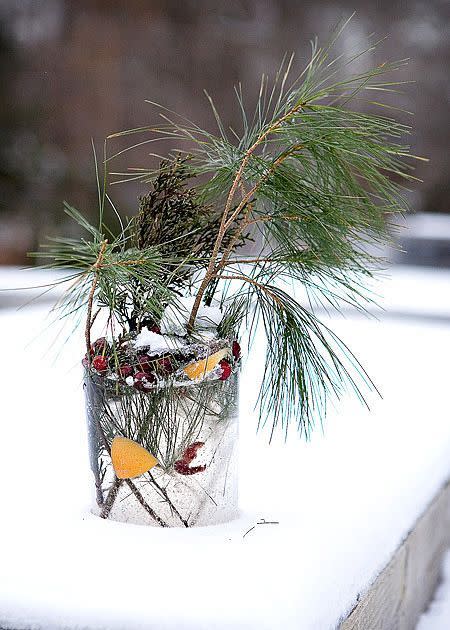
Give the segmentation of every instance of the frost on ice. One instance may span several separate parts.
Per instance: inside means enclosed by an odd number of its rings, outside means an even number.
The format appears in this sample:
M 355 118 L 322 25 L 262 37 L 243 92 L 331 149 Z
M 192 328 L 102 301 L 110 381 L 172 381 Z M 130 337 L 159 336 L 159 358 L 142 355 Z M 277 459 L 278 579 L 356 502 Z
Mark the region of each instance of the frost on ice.
M 183 344 L 178 342 L 176 339 L 166 337 L 163 335 L 150 331 L 147 327 L 143 327 L 141 331 L 137 336 L 133 342 L 133 345 L 136 349 L 144 347 L 148 348 L 148 354 L 158 354 L 169 351 L 182 346 Z

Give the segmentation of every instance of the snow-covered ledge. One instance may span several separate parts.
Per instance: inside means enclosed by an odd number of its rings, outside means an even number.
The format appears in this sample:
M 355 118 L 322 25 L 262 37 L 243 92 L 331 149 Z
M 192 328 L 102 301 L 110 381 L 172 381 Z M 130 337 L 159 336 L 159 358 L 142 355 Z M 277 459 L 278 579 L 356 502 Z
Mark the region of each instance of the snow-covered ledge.
M 430 601 L 441 577 L 442 563 L 443 556 L 450 545 L 450 483 L 446 483 L 415 524 L 405 540 L 398 548 L 390 561 L 366 591 L 360 595 L 354 608 L 340 626 L 340 630 L 359 630 L 370 628 L 388 630 L 407 630 L 415 628 L 420 617 Z
M 38 303 L 27 310 L 0 309 L 2 406 L 0 418 L 3 448 L 0 462 L 2 513 L 0 524 L 0 627 L 11 628 L 138 628 L 179 629 L 238 628 L 324 630 L 338 626 L 350 614 L 343 628 L 372 627 L 356 616 L 375 593 L 388 567 L 394 567 L 412 531 L 431 513 L 431 532 L 419 551 L 417 569 L 408 568 L 409 579 L 421 581 L 423 561 L 430 552 L 429 540 L 443 539 L 432 553 L 434 565 L 444 543 L 443 511 L 433 508 L 448 496 L 448 489 L 436 500 L 450 477 L 450 441 L 448 367 L 450 352 L 450 273 L 398 269 L 377 291 L 387 295 L 386 307 L 391 310 L 378 321 L 354 317 L 335 318 L 331 324 L 361 359 L 383 393 L 383 401 L 371 396 L 371 414 L 349 398 L 329 414 L 324 437 L 318 430 L 309 445 L 292 439 L 267 446 L 267 435 L 256 436 L 251 397 L 262 360 L 257 351 L 246 363 L 242 379 L 241 422 L 241 518 L 227 525 L 189 530 L 161 530 L 101 521 L 88 513 L 90 483 L 86 449 L 79 355 L 83 340 L 72 334 L 54 364 L 43 354 L 55 337 L 55 330 L 43 332 L 48 305 Z M 405 588 L 399 599 L 405 603 L 409 591 Z M 41 332 L 31 346 L 24 346 Z

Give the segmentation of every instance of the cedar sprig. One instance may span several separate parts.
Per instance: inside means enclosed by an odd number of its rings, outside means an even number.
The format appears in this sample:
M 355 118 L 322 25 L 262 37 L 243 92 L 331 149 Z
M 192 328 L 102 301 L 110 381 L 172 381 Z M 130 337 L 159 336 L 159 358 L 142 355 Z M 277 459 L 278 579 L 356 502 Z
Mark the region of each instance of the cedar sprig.
M 157 174 L 151 182 L 151 190 L 145 195 L 140 197 L 140 205 L 134 228 L 136 235 L 137 247 L 142 250 L 157 246 L 162 255 L 170 255 L 176 249 L 178 256 L 185 257 L 190 263 L 183 277 L 178 274 L 176 281 L 182 284 L 186 282 L 186 275 L 192 275 L 197 267 L 205 266 L 211 257 L 222 215 L 210 205 L 202 203 L 195 188 L 186 185 L 193 176 L 188 167 L 189 157 L 176 156 L 161 162 Z M 235 244 L 236 249 L 240 247 L 251 238 L 248 233 L 241 233 Z M 221 244 L 225 250 L 231 243 L 232 235 L 231 231 Z M 244 207 L 235 221 L 236 226 L 245 209 Z

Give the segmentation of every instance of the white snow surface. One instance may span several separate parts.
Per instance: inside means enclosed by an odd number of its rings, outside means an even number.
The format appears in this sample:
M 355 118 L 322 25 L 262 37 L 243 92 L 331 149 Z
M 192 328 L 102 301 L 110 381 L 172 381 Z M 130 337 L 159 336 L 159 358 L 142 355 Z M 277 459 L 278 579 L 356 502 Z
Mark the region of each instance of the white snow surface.
M 161 331 L 165 334 L 170 333 L 185 334 L 186 330 L 186 325 L 193 307 L 195 298 L 191 296 L 177 298 L 177 302 L 168 306 L 164 311 L 161 323 Z M 221 321 L 223 316 L 222 311 L 216 303 L 210 306 L 202 304 L 199 309 L 196 318 L 196 329 L 202 329 L 217 328 Z
M 428 319 L 383 316 L 380 321 L 348 316 L 327 321 L 362 361 L 384 396 L 369 395 L 371 413 L 349 396 L 329 412 L 324 433 L 318 428 L 309 444 L 291 435 L 286 443 L 279 437 L 269 446 L 267 432 L 256 434 L 256 419 L 253 409 L 263 365 L 264 344 L 257 342 L 250 357 L 245 360 L 241 384 L 240 517 L 228 524 L 190 529 L 162 529 L 105 521 L 88 513 L 92 483 L 88 460 L 80 361 L 83 353 L 82 331 L 55 340 L 57 330 L 48 328 L 48 305 L 34 305 L 25 310 L 0 309 L 0 381 L 2 385 L 0 474 L 2 479 L 0 531 L 0 627 L 52 630 L 136 630 L 284 629 L 323 630 L 334 628 L 380 571 L 436 493 L 450 477 L 450 441 L 448 367 L 450 352 L 450 308 L 443 308 L 450 292 L 450 274 L 394 269 L 392 282 L 405 295 L 404 304 L 420 303 L 419 311 L 432 316 Z M 393 294 L 388 279 L 377 290 Z M 427 313 L 423 295 L 432 295 Z M 278 524 L 256 524 L 261 518 Z M 54 361 L 54 348 L 63 348 Z M 438 303 L 438 318 L 433 308 Z
M 167 335 L 160 334 L 150 331 L 147 327 L 143 327 L 142 329 L 133 342 L 133 346 L 136 348 L 148 347 L 147 354 L 151 355 L 158 354 L 179 348 L 183 346 L 183 343 L 175 338 Z
M 443 579 L 434 596 L 433 600 L 428 608 L 421 617 L 416 627 L 416 630 L 448 630 L 450 627 L 450 549 L 445 556 L 443 564 Z

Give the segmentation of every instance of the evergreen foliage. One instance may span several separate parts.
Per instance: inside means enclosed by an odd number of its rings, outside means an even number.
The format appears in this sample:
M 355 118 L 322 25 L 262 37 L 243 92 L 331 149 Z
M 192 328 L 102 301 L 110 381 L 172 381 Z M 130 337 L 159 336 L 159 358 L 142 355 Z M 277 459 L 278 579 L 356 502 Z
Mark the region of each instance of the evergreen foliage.
M 218 130 L 213 133 L 158 104 L 162 125 L 129 130 L 109 136 L 108 143 L 137 133 L 151 136 L 117 154 L 159 138 L 173 142 L 171 156 L 156 167 L 109 173 L 119 181 L 137 181 L 152 186 L 149 193 L 141 197 L 139 214 L 112 238 L 102 221 L 104 205 L 109 202 L 107 172 L 114 156 L 104 156 L 105 177 L 100 189 L 100 227 L 89 226 L 78 212 L 67 206 L 66 211 L 88 231 L 89 240 L 58 239 L 48 251 L 52 266 L 79 269 L 70 275 L 74 282 L 62 305 L 63 316 L 88 306 L 86 333 L 88 343 L 93 301 L 106 308 L 125 332 L 139 328 L 145 318 L 158 323 L 163 306 L 176 301 L 179 293 L 196 296 L 185 336 L 195 336 L 197 308 L 217 296 L 225 312 L 218 332 L 237 335 L 246 328 L 252 337 L 255 322 L 260 320 L 267 336 L 266 368 L 260 395 L 261 423 L 268 417 L 286 430 L 291 420 L 308 436 L 315 419 L 323 416 L 329 394 L 339 396 L 349 384 L 361 398 L 361 383 L 371 383 L 350 351 L 316 316 L 297 301 L 286 284 L 298 279 L 313 299 L 338 309 L 343 302 L 362 309 L 367 298 L 364 286 L 377 261 L 368 251 L 367 243 L 385 245 L 390 239 L 390 217 L 405 210 L 404 188 L 413 179 L 409 148 L 404 141 L 411 128 L 394 120 L 387 104 L 372 100 L 373 93 L 388 95 L 399 84 L 384 77 L 406 65 L 405 59 L 352 74 L 352 66 L 375 48 L 377 42 L 349 57 L 333 54 L 333 47 L 347 23 L 340 25 L 325 48 L 313 42 L 311 59 L 303 71 L 292 80 L 293 58 L 285 59 L 272 84 L 264 75 L 254 111 L 250 115 L 240 85 L 235 90 L 242 121 L 241 130 L 227 130 L 212 100 L 208 95 Z M 350 106 L 364 95 L 380 113 L 364 113 Z M 256 254 L 242 255 L 239 248 L 252 236 L 256 239 Z

